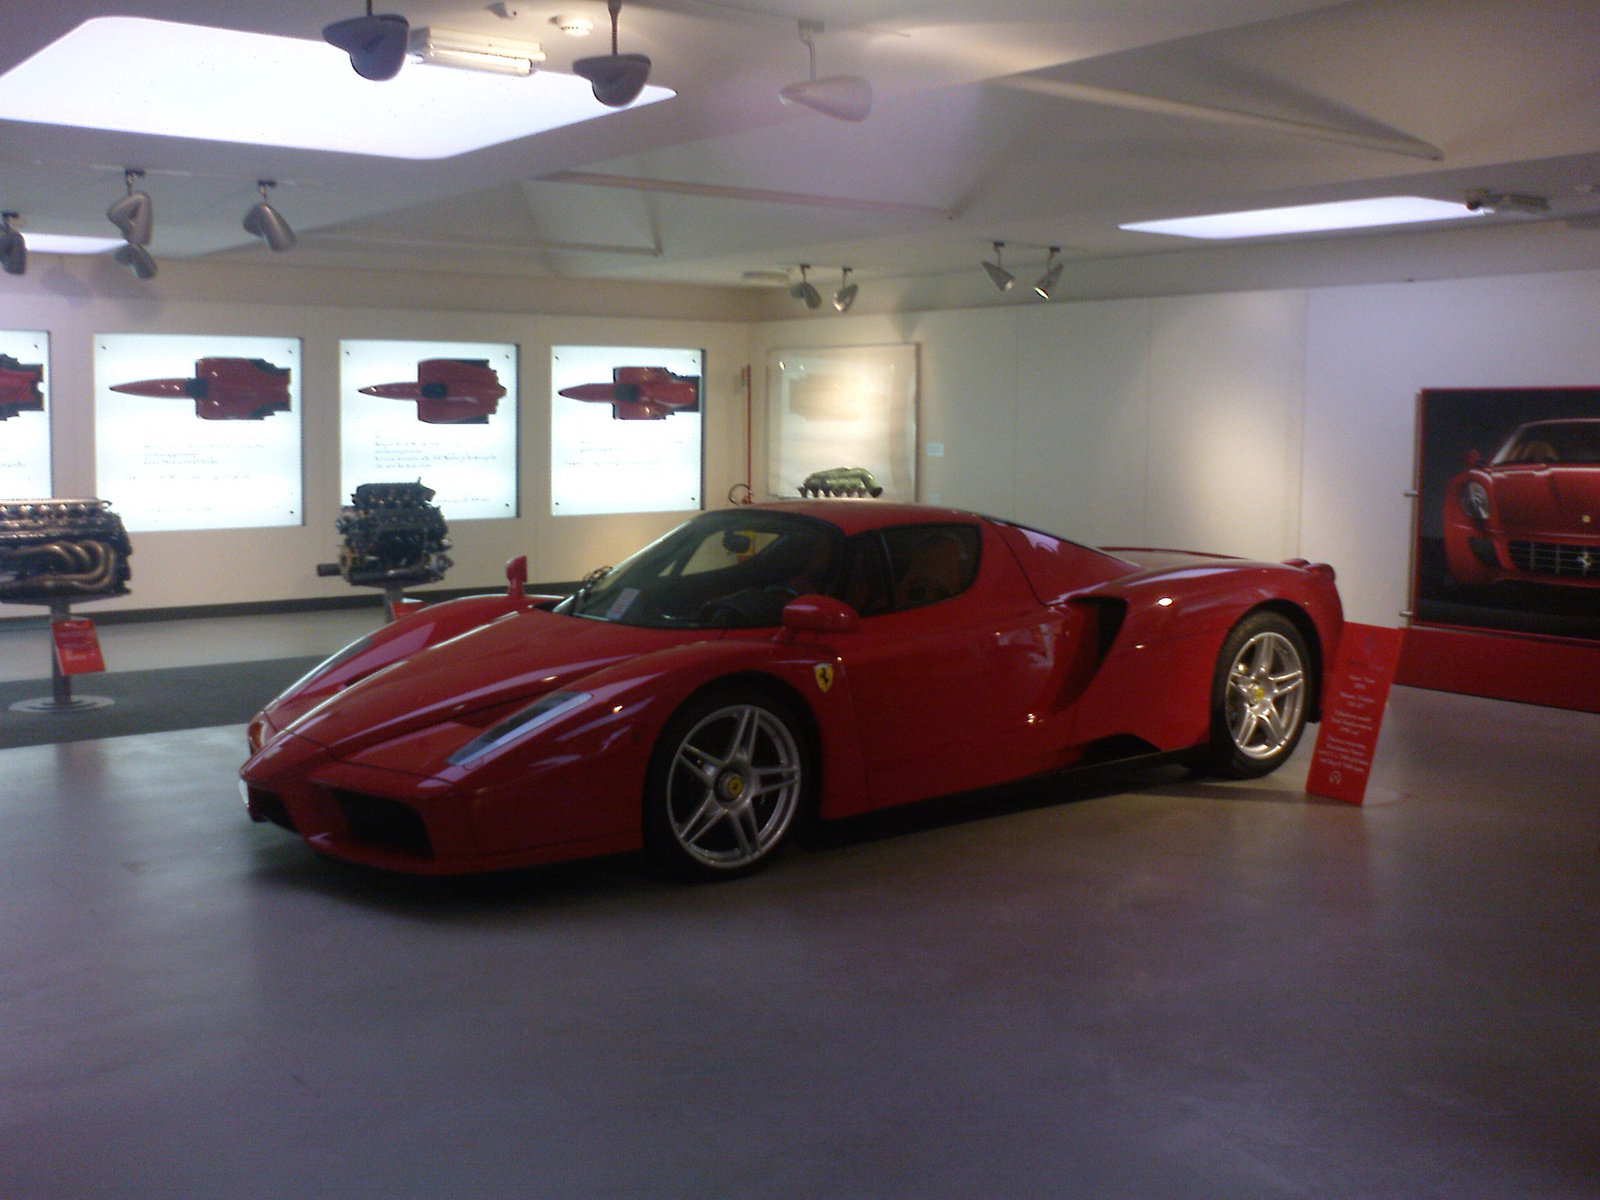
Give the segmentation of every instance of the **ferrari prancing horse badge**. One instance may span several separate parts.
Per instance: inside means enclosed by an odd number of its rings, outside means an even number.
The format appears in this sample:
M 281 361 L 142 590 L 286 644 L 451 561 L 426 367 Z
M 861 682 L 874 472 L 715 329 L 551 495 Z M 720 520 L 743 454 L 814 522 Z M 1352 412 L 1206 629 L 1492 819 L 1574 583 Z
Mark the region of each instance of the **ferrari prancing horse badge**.
M 824 663 L 816 663 L 814 667 L 815 680 L 820 691 L 824 693 L 828 692 L 834 683 L 834 669 L 832 664 Z

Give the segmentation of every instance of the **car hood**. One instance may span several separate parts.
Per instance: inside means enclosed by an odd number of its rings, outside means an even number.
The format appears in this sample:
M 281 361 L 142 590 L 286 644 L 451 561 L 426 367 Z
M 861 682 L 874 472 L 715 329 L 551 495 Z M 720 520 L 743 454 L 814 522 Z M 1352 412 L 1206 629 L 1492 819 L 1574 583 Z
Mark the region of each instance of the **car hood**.
M 1503 467 L 1490 473 L 1500 522 L 1508 534 L 1529 533 L 1593 535 L 1600 534 L 1600 466 Z
M 318 705 L 290 726 L 291 731 L 345 757 L 382 741 L 560 689 L 617 662 L 689 642 L 720 639 L 723 631 L 646 629 L 534 610 L 514 613 L 420 652 L 364 679 Z

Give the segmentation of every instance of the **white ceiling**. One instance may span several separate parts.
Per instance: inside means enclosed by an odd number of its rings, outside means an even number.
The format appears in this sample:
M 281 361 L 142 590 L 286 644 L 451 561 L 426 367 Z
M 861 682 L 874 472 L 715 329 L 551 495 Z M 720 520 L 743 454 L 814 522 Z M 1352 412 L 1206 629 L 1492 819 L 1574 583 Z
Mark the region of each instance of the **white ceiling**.
M 676 89 L 676 99 L 450 159 L 416 162 L 0 122 L 0 207 L 20 212 L 22 231 L 107 234 L 104 207 L 122 191 L 121 167 L 142 167 L 157 209 L 156 258 L 267 259 L 238 224 L 263 175 L 281 181 L 273 202 L 302 236 L 283 264 L 417 267 L 572 278 L 670 281 L 739 286 L 750 272 L 788 271 L 807 261 L 825 287 L 849 264 L 868 294 L 985 286 L 976 265 L 998 238 L 1021 277 L 1038 268 L 1049 245 L 1062 246 L 1071 266 L 1066 290 L 1116 292 L 1119 278 L 1188 291 L 1233 274 L 1277 284 L 1337 280 L 1357 261 L 1405 275 L 1455 272 L 1478 256 L 1493 271 L 1526 262 L 1600 263 L 1600 113 L 1600 2 L 1587 0 L 974 0 L 636 0 L 622 9 L 620 48 L 653 58 L 651 81 Z M 1470 230 L 1313 238 L 1286 245 L 1215 247 L 1117 230 L 1118 222 L 1402 192 L 1458 199 L 1470 188 L 1543 194 L 1552 204 L 1548 219 L 1488 218 Z M 123 0 L 9 0 L 0 16 L 0 72 L 90 17 L 116 12 L 316 39 L 324 23 L 363 11 L 357 0 Z M 505 0 L 510 19 L 469 0 L 380 0 L 378 8 L 423 24 L 539 40 L 554 71 L 606 48 L 608 18 L 601 0 Z M 877 94 L 871 117 L 856 125 L 778 103 L 779 87 L 806 77 L 798 18 L 827 23 L 817 42 L 819 75 L 864 74 Z M 588 15 L 596 33 L 570 40 L 549 24 L 555 13 Z M 1155 112 L 1139 98 L 1181 102 Z M 1277 122 L 1225 120 L 1228 112 Z

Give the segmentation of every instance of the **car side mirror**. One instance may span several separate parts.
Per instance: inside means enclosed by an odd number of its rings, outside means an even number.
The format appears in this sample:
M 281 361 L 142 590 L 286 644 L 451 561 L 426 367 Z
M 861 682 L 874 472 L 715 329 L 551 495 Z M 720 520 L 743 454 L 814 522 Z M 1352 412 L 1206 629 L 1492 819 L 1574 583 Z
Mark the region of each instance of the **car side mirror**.
M 802 632 L 829 633 L 844 633 L 856 631 L 860 618 L 855 609 L 842 601 L 818 594 L 807 594 L 790 601 L 782 611 L 783 628 L 791 634 Z
M 1462 455 L 1462 462 L 1465 467 L 1469 469 L 1477 468 L 1483 461 L 1482 456 L 1477 449 L 1469 449 Z
M 520 601 L 524 595 L 524 589 L 528 576 L 528 567 L 526 555 L 519 555 L 508 560 L 506 567 L 506 575 L 508 582 L 508 596 L 515 601 Z

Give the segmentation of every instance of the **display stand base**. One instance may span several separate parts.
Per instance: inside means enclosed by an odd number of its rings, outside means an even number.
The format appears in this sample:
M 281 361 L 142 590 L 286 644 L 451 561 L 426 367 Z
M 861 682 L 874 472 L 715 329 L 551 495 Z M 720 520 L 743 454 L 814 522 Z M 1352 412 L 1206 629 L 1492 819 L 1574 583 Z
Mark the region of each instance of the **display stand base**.
M 105 708 L 115 705 L 115 700 L 108 697 L 85 695 L 75 695 L 61 701 L 54 697 L 44 697 L 12 703 L 9 707 L 10 711 L 34 713 L 52 713 L 61 714 Z
M 52 696 L 12 703 L 10 711 L 67 714 L 114 706 L 115 702 L 113 698 L 97 696 L 74 696 L 72 692 L 72 676 L 63 671 L 60 654 L 57 652 L 54 631 L 55 622 L 71 619 L 70 601 L 63 598 L 48 599 L 52 631 L 51 652 L 50 656 L 52 672 Z

